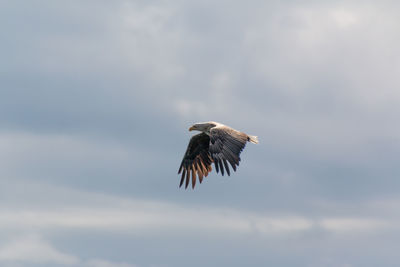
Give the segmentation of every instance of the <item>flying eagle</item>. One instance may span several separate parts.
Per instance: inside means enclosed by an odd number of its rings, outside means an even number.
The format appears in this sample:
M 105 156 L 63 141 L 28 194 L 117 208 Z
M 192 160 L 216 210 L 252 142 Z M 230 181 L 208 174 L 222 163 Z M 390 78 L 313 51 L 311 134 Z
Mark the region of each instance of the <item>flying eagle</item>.
M 194 188 L 196 183 L 196 176 L 198 176 L 200 184 L 212 169 L 212 164 L 213 162 L 217 173 L 220 171 L 223 176 L 225 171 L 230 176 L 230 170 L 228 166 L 228 161 L 234 171 L 236 171 L 237 166 L 239 166 L 240 154 L 247 142 L 251 142 L 257 144 L 258 140 L 257 136 L 252 136 L 236 130 L 220 123 L 210 121 L 212 122 L 196 123 L 189 128 L 189 131 L 196 130 L 202 133 L 195 135 L 191 138 L 179 169 L 178 174 L 182 173 L 180 184 L 180 188 L 185 180 L 185 189 L 189 186 L 190 177 L 192 177 L 192 188 Z

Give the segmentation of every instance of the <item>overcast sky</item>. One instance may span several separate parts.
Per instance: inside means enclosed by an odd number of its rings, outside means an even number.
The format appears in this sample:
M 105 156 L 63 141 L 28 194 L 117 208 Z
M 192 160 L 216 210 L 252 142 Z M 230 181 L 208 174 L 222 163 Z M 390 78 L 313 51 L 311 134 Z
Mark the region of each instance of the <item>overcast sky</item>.
M 399 265 L 400 223 L 400 122 L 400 5 L 396 1 L 53 1 L 2 0 L 0 6 L 0 265 L 6 267 L 49 266 L 92 267 L 258 266 L 294 267 L 390 267 Z M 250 134 L 259 136 L 260 145 L 248 144 L 237 172 L 229 177 L 222 177 L 213 172 L 194 190 L 179 189 L 178 167 L 192 133 L 187 130 L 192 123 L 210 120 L 218 121 Z

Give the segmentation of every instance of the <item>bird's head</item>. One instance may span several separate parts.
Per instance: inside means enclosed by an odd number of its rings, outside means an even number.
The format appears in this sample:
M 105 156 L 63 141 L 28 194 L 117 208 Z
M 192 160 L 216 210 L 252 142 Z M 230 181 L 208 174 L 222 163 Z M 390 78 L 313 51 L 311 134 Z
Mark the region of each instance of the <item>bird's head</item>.
M 189 129 L 189 131 L 197 130 L 198 131 L 205 132 L 209 132 L 209 131 L 211 128 L 216 126 L 215 124 L 207 122 L 203 123 L 197 123 L 192 125 Z

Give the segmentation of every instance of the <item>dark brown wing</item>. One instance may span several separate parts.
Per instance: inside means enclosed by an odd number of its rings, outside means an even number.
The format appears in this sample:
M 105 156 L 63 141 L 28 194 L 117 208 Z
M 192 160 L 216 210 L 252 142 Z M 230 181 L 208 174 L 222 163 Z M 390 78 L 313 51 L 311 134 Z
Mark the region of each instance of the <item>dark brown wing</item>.
M 229 177 L 230 171 L 228 166 L 228 162 L 232 167 L 235 172 L 237 166 L 239 166 L 240 157 L 240 153 L 244 148 L 248 139 L 247 135 L 241 132 L 235 130 L 226 126 L 218 126 L 211 129 L 210 134 L 210 145 L 209 150 L 215 166 L 217 173 L 221 170 L 221 174 L 224 175 L 224 167 Z
M 182 172 L 180 188 L 186 178 L 185 189 L 188 187 L 190 176 L 192 176 L 192 188 L 194 188 L 196 183 L 196 174 L 199 178 L 200 184 L 205 176 L 205 178 L 212 169 L 212 159 L 209 152 L 210 137 L 204 133 L 199 134 L 195 135 L 191 138 L 179 169 L 178 174 Z

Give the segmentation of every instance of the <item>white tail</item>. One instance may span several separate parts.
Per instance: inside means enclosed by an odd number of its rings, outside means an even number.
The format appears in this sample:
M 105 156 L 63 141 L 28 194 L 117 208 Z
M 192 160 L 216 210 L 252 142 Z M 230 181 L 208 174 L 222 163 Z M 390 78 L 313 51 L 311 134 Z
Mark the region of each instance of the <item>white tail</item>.
M 253 142 L 251 143 L 258 144 L 259 143 L 258 138 L 257 136 L 248 135 L 248 141 Z

